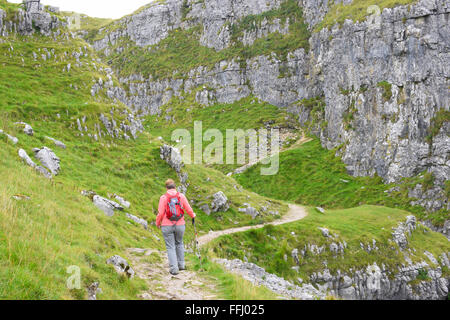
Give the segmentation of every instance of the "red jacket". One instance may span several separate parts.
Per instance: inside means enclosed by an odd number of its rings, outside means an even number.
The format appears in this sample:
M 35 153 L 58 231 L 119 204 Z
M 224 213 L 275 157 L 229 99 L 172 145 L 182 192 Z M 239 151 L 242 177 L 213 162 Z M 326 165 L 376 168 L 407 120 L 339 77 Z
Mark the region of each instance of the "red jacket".
M 158 215 L 156 221 L 156 227 L 166 226 L 181 225 L 185 225 L 185 220 L 183 216 L 178 222 L 174 223 L 168 219 L 165 212 L 168 199 L 166 195 L 162 195 L 160 199 L 158 209 Z M 180 193 L 181 204 L 185 211 L 191 218 L 195 218 L 196 216 L 187 199 L 184 195 Z M 177 192 L 174 188 L 167 191 L 172 196 L 176 196 Z

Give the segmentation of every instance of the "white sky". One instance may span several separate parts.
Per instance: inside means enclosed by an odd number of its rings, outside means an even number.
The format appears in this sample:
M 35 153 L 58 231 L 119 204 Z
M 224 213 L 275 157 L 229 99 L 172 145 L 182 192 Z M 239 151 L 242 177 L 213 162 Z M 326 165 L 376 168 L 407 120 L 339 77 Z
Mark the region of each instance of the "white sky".
M 55 6 L 60 8 L 61 11 L 72 11 L 86 14 L 92 17 L 109 18 L 117 19 L 133 12 L 142 6 L 153 1 L 154 0 L 41 0 L 41 4 Z M 9 2 L 18 3 L 22 3 L 22 0 L 8 0 Z

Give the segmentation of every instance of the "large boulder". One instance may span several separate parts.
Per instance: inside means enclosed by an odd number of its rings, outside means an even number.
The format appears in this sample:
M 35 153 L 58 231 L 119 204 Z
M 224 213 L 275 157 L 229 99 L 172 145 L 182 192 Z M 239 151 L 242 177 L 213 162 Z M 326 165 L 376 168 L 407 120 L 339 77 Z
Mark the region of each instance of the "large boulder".
M 115 255 L 107 260 L 107 264 L 112 264 L 117 273 L 124 274 L 129 278 L 131 279 L 134 277 L 135 273 L 126 260 L 121 257 L 117 255 Z
M 34 162 L 28 155 L 26 151 L 22 149 L 19 149 L 18 153 L 20 158 L 24 160 L 27 165 L 33 168 L 47 178 L 50 179 L 52 178 L 52 174 L 45 169 L 45 168 L 41 166 L 37 166 Z
M 260 214 L 257 209 L 253 208 L 250 204 L 246 203 L 245 204 L 246 208 L 239 208 L 239 212 L 241 212 L 251 216 L 253 218 L 251 219 L 255 219 Z
M 60 160 L 52 150 L 44 146 L 41 150 L 37 148 L 33 150 L 35 153 L 35 157 L 40 160 L 43 166 L 50 170 L 50 172 L 54 175 L 58 175 L 60 170 Z
M 180 173 L 182 168 L 184 165 L 181 155 L 180 151 L 176 148 L 168 145 L 163 145 L 160 150 L 160 154 L 161 158 L 162 159 L 172 168 L 178 173 Z
M 94 204 L 108 216 L 111 217 L 113 216 L 115 211 L 117 210 L 122 211 L 125 209 L 117 203 L 108 199 L 102 197 L 97 195 L 94 195 L 92 200 Z
M 213 195 L 213 200 L 211 204 L 211 209 L 213 213 L 218 212 L 220 211 L 225 212 L 229 210 L 229 206 L 228 199 L 225 194 L 221 191 L 220 191 Z

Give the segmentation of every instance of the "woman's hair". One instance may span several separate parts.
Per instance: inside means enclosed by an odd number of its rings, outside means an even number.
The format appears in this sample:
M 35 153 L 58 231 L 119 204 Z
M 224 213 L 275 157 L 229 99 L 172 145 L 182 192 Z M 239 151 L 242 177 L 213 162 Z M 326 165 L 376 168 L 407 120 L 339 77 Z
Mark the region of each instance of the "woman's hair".
M 169 189 L 176 189 L 176 185 L 174 181 L 175 180 L 169 179 L 168 179 L 165 184 L 166 188 Z

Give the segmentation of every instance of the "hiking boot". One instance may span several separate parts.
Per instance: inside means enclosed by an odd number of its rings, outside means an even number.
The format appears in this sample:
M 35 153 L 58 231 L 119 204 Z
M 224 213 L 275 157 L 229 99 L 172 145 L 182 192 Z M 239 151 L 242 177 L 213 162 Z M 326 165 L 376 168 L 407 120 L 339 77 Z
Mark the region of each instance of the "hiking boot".
M 172 276 L 176 276 L 180 273 L 178 272 L 174 272 L 170 271 L 170 273 Z
M 179 270 L 181 271 L 185 271 L 188 269 L 186 267 L 182 267 L 182 269 L 180 266 Z

